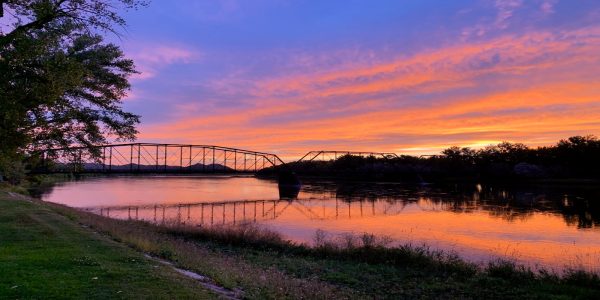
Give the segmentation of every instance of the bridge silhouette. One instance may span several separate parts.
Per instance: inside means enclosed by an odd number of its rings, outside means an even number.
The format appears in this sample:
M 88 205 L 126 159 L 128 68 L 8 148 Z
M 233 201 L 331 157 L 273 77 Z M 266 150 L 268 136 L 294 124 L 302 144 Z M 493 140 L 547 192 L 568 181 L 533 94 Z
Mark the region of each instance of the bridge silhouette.
M 389 159 L 390 158 L 396 158 L 400 157 L 395 153 L 387 152 L 372 152 L 350 151 L 326 150 L 322 150 L 318 151 L 310 151 L 303 156 L 297 161 L 313 161 L 318 160 L 322 161 L 331 160 L 335 160 L 341 156 L 348 155 L 366 157 L 372 156 L 373 157 L 377 157 Z
M 333 202 L 328 199 L 300 199 L 258 200 L 208 202 L 173 204 L 152 204 L 146 205 L 90 207 L 84 210 L 104 216 L 121 219 L 141 220 L 157 223 L 197 225 L 227 225 L 274 220 L 296 215 L 307 220 L 329 220 L 348 219 L 400 214 L 407 204 L 402 201 L 344 201 L 336 198 Z
M 233 173 L 254 173 L 266 168 L 280 166 L 286 164 L 277 154 L 211 145 L 172 144 L 150 143 L 127 143 L 92 146 L 72 147 L 50 149 L 39 152 L 42 162 L 41 167 L 33 171 L 39 173 Z M 310 151 L 297 162 L 335 159 L 344 155 L 369 156 L 388 158 L 398 157 L 395 153 L 342 151 Z
M 209 145 L 170 144 L 147 143 L 131 143 L 127 144 L 104 145 L 88 147 L 71 147 L 45 150 L 41 152 L 42 168 L 38 172 L 51 173 L 191 173 L 214 172 L 254 172 L 268 167 L 281 165 L 285 163 L 275 154 L 228 147 Z

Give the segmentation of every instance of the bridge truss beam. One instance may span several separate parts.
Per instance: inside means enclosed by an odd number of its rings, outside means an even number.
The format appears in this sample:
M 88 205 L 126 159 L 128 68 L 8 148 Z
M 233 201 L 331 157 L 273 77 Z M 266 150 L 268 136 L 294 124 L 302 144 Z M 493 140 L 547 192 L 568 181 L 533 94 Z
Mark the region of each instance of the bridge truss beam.
M 366 157 L 370 157 L 371 156 L 375 157 L 379 157 L 387 159 L 400 157 L 396 153 L 386 152 L 371 152 L 349 151 L 323 150 L 318 151 L 311 151 L 307 153 L 301 158 L 297 162 L 306 161 L 320 161 L 335 160 L 342 156 L 347 155 Z
M 127 144 L 104 145 L 89 147 L 74 147 L 44 150 L 41 154 L 43 162 L 43 168 L 38 172 L 57 173 L 174 173 L 245 172 L 252 173 L 268 167 L 281 165 L 285 163 L 275 154 L 247 150 L 235 148 L 207 145 L 167 144 L 145 143 L 131 143 Z

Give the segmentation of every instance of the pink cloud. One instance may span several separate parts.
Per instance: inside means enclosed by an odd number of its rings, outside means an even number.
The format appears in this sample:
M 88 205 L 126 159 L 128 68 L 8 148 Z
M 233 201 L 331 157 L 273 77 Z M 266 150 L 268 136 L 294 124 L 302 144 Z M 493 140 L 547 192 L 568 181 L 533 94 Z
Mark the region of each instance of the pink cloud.
M 157 141 L 176 137 L 179 142 L 218 144 L 279 152 L 291 158 L 315 147 L 341 148 L 352 150 L 367 150 L 370 146 L 382 151 L 401 149 L 413 153 L 439 150 L 452 144 L 481 145 L 497 140 L 530 141 L 535 145 L 547 144 L 573 134 L 599 134 L 600 125 L 596 118 L 600 113 L 600 61 L 596 55 L 600 48 L 600 26 L 560 32 L 531 32 L 522 36 L 505 36 L 482 42 L 458 44 L 422 52 L 412 56 L 380 57 L 376 60 L 354 60 L 357 54 L 350 52 L 339 60 L 351 62 L 320 66 L 312 63 L 326 58 L 307 55 L 294 62 L 300 64 L 307 63 L 311 66 L 298 73 L 286 74 L 277 78 L 244 78 L 244 71 L 218 81 L 214 89 L 247 99 L 241 107 L 219 107 L 208 115 L 186 114 L 174 122 L 143 125 L 140 138 Z M 444 95 L 432 102 L 420 99 L 427 94 Z M 197 106 L 181 106 L 182 111 L 196 111 Z M 492 78 L 493 86 L 485 82 L 485 78 Z M 457 88 L 468 91 L 453 94 Z
M 421 53 L 411 57 L 397 57 L 386 62 L 357 64 L 328 72 L 318 71 L 301 75 L 263 80 L 256 83 L 254 95 L 263 98 L 299 97 L 322 102 L 324 97 L 341 96 L 352 96 L 364 94 L 376 94 L 388 91 L 400 91 L 429 92 L 455 87 L 472 86 L 475 79 L 491 74 L 517 75 L 550 67 L 568 66 L 585 63 L 588 59 L 594 60 L 600 39 L 594 28 L 585 30 L 556 33 L 543 32 L 533 33 L 523 36 L 505 36 L 489 41 L 452 46 Z
M 198 53 L 192 51 L 187 49 L 169 46 L 158 46 L 156 47 L 146 47 L 138 52 L 133 54 L 133 58 L 139 61 L 159 66 L 163 65 L 167 65 L 175 63 L 187 63 L 192 59 L 198 57 Z
M 545 14 L 551 14 L 555 12 L 554 9 L 555 4 L 556 6 L 557 0 L 544 0 L 540 7 L 541 11 Z
M 138 93 L 131 90 L 129 91 L 128 91 L 126 95 L 120 100 L 124 101 L 133 101 L 139 99 L 139 95 Z
M 202 54 L 197 51 L 185 47 L 173 46 L 144 44 L 142 45 L 133 45 L 133 50 L 129 51 L 129 56 L 133 59 L 140 74 L 133 75 L 131 79 L 143 80 L 155 77 L 160 71 L 160 69 L 173 64 L 184 64 L 193 62 L 201 58 Z
M 515 10 L 522 6 L 523 3 L 522 0 L 496 0 L 495 5 L 496 9 L 498 10 L 496 19 L 495 24 L 499 29 L 504 29 L 508 27 L 508 23 L 509 19 L 513 16 Z

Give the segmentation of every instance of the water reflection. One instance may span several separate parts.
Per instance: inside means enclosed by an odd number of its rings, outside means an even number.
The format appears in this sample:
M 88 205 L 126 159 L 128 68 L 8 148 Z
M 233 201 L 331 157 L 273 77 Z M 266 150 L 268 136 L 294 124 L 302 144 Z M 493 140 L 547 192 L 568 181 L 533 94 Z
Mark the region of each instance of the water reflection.
M 101 178 L 65 183 L 44 191 L 41 196 L 45 200 L 62 203 L 114 218 L 145 220 L 151 222 L 177 222 L 194 226 L 256 222 L 277 230 L 292 240 L 310 243 L 317 228 L 333 233 L 366 232 L 389 236 L 401 243 L 426 244 L 437 249 L 456 251 L 463 257 L 476 261 L 500 257 L 515 259 L 523 263 L 559 269 L 567 265 L 597 270 L 600 266 L 600 195 L 597 187 L 521 186 L 476 184 L 415 186 L 392 183 L 344 183 L 329 181 L 306 181 L 301 189 L 280 189 L 276 181 L 269 181 L 248 177 L 149 177 Z
M 508 221 L 517 220 L 524 220 L 536 213 L 550 213 L 562 215 L 566 224 L 580 228 L 596 228 L 600 226 L 600 189 L 594 186 L 573 187 L 531 186 L 505 186 L 474 184 L 426 186 L 409 186 L 391 183 L 312 183 L 302 188 L 305 195 L 318 194 L 324 194 L 331 198 L 340 199 L 346 201 L 378 201 L 376 200 L 411 202 L 425 201 L 429 203 L 426 209 L 436 209 L 460 213 L 466 213 L 483 210 L 489 212 L 491 216 L 502 218 Z
M 256 222 L 274 220 L 281 217 L 285 218 L 288 210 L 298 213 L 307 220 L 336 220 L 400 214 L 407 204 L 401 201 L 351 201 L 312 199 L 286 199 L 279 200 L 237 201 L 192 203 L 163 205 L 119 206 L 106 206 L 85 208 L 85 210 L 109 217 L 123 219 L 131 219 L 147 221 L 158 223 L 175 223 L 200 226 L 213 225 L 229 225 L 239 223 Z
M 180 205 L 207 202 L 250 200 L 270 200 L 319 199 L 352 202 L 383 202 L 403 207 L 410 203 L 416 203 L 424 211 L 444 210 L 457 213 L 488 212 L 490 216 L 500 218 L 507 221 L 525 220 L 537 213 L 561 214 L 566 225 L 583 229 L 588 228 L 596 228 L 600 226 L 600 189 L 595 187 L 505 186 L 475 184 L 426 186 L 415 186 L 392 183 L 344 183 L 329 181 L 310 181 L 303 186 L 295 185 L 279 185 L 274 181 L 259 180 L 251 177 L 174 177 L 166 176 L 153 178 L 143 177 L 131 177 L 97 178 L 63 183 L 34 191 L 39 198 L 78 207 L 122 206 L 124 204 Z

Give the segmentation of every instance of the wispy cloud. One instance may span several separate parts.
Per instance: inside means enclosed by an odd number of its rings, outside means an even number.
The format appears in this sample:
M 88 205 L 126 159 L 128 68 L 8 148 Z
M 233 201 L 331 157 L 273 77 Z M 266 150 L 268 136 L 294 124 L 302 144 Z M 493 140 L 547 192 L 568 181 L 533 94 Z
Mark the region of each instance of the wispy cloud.
M 498 12 L 496 17 L 495 24 L 497 28 L 504 29 L 509 26 L 509 20 L 513 17 L 514 11 L 523 5 L 523 0 L 496 0 L 495 5 Z
M 531 33 L 524 36 L 505 36 L 490 41 L 458 45 L 421 53 L 410 57 L 401 57 L 377 64 L 354 65 L 349 69 L 335 70 L 324 73 L 320 70 L 316 73 L 265 80 L 258 82 L 254 92 L 256 96 L 267 97 L 299 97 L 307 99 L 321 99 L 325 97 L 346 96 L 366 94 L 381 94 L 387 92 L 417 92 L 422 93 L 455 87 L 472 86 L 475 79 L 482 78 L 487 74 L 517 75 L 547 67 L 557 67 L 596 58 L 592 53 L 597 47 L 600 37 L 594 35 L 595 31 L 581 32 L 551 33 L 547 32 Z
M 478 22 L 469 25 L 462 29 L 461 34 L 461 38 L 465 41 L 474 38 L 481 38 L 499 31 L 501 32 L 509 28 L 516 11 L 524 6 L 524 2 L 521 0 L 496 0 L 489 8 L 494 11 L 494 17 L 491 19 L 487 17 L 480 17 Z M 542 10 L 547 9 L 552 11 L 554 3 L 553 0 L 542 0 L 545 2 L 540 6 Z
M 178 137 L 179 141 L 219 143 L 265 150 L 276 150 L 287 155 L 295 155 L 320 143 L 343 148 L 363 149 L 368 146 L 380 149 L 404 149 L 416 152 L 420 149 L 437 149 L 454 144 L 479 145 L 498 140 L 528 140 L 543 144 L 571 134 L 598 132 L 600 125 L 596 118 L 600 113 L 600 60 L 597 54 L 600 49 L 600 27 L 590 27 L 569 31 L 540 31 L 517 35 L 506 35 L 485 41 L 457 44 L 426 51 L 410 56 L 393 56 L 356 60 L 357 53 L 348 53 L 345 59 L 339 52 L 330 54 L 347 63 L 320 65 L 314 61 L 327 61 L 321 57 L 317 59 L 309 53 L 302 58 L 293 60 L 304 70 L 299 74 L 278 74 L 276 78 L 255 77 L 243 72 L 224 78 L 214 85 L 215 93 L 225 92 L 245 100 L 241 105 L 233 107 L 224 106 L 208 115 L 197 116 L 189 115 L 174 122 L 142 126 L 141 138 L 156 140 Z
M 136 74 L 132 79 L 143 80 L 155 77 L 160 70 L 160 69 L 173 64 L 186 64 L 201 58 L 202 54 L 199 52 L 186 47 L 166 45 L 154 46 L 147 44 L 134 44 L 129 47 L 128 55 L 133 59 L 140 74 Z
M 545 14 L 552 14 L 555 12 L 554 8 L 558 1 L 559 0 L 544 0 L 540 6 L 540 10 Z

